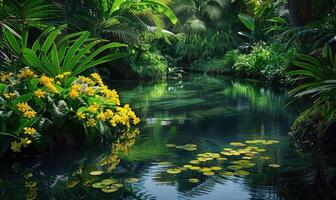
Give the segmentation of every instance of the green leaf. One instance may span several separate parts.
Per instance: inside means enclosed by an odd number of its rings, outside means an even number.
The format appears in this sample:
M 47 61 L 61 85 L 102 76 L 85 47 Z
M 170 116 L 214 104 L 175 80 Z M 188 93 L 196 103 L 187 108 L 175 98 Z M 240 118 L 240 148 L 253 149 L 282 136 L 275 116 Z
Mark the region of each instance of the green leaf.
M 247 28 L 251 31 L 254 32 L 255 30 L 255 19 L 252 17 L 246 14 L 240 13 L 238 16 L 240 20 L 245 26 Z

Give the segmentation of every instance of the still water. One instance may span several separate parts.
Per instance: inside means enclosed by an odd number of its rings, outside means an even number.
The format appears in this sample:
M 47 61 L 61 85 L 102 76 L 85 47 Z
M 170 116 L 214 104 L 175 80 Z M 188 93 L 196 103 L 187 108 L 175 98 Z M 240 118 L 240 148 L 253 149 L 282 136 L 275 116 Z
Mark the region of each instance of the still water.
M 161 200 L 188 199 L 227 200 L 260 199 L 336 199 L 336 160 L 313 153 L 302 152 L 296 148 L 288 134 L 291 124 L 301 108 L 286 105 L 289 100 L 285 91 L 267 88 L 257 82 L 236 80 L 228 78 L 194 75 L 179 81 L 131 85 L 128 83 L 113 84 L 119 91 L 122 102 L 131 104 L 142 120 L 139 135 L 136 129 L 107 147 L 98 146 L 40 156 L 33 158 L 29 157 L 19 162 L 15 159 L 2 159 L 0 163 L 0 199 L 98 199 L 157 199 Z M 102 193 L 101 189 L 103 180 L 115 185 Z

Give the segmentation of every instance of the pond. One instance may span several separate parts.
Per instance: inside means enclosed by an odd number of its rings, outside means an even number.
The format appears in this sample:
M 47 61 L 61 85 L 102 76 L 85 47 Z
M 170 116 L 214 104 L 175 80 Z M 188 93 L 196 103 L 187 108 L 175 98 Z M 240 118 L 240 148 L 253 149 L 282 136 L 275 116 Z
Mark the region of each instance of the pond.
M 214 200 L 233 199 L 336 199 L 336 160 L 313 153 L 302 152 L 296 148 L 288 134 L 291 125 L 300 108 L 286 105 L 289 101 L 286 91 L 268 88 L 257 82 L 251 81 L 242 81 L 229 78 L 200 75 L 193 75 L 180 81 L 171 81 L 159 83 L 136 84 L 122 83 L 112 84 L 120 93 L 122 102 L 131 104 L 142 119 L 140 130 L 133 130 L 107 147 L 100 146 L 61 152 L 24 159 L 19 162 L 14 158 L 1 159 L 0 170 L 0 199 L 137 199 L 209 199 Z

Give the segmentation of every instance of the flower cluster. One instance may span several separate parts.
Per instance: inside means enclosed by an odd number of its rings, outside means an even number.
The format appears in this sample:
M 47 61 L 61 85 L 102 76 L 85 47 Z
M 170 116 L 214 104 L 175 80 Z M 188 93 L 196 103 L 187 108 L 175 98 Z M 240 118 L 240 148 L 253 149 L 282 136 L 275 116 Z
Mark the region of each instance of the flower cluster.
M 15 152 L 21 152 L 22 147 L 26 148 L 32 141 L 28 138 L 37 133 L 36 129 L 35 129 L 31 127 L 26 127 L 22 130 L 24 130 L 24 136 L 20 138 L 19 139 L 18 137 L 19 141 L 15 141 L 11 142 L 11 149 Z
M 23 103 L 18 103 L 17 105 L 17 109 L 22 112 L 24 117 L 30 119 L 35 117 L 36 116 L 36 112 L 29 106 L 27 102 L 21 102 Z
M 55 110 L 59 115 L 64 117 L 63 123 L 81 124 L 83 126 L 88 127 L 81 130 L 91 132 L 83 135 L 91 134 L 99 134 L 104 137 L 101 128 L 108 130 L 110 134 L 115 134 L 121 131 L 130 130 L 133 126 L 139 124 L 140 120 L 128 104 L 122 106 L 117 91 L 106 86 L 98 73 L 93 73 L 89 76 L 83 76 L 75 77 L 70 79 L 71 73 L 65 72 L 54 77 L 49 77 L 45 75 L 38 75 L 28 68 L 24 68 L 17 74 L 0 72 L 0 83 L 7 86 L 4 90 L 0 91 L 0 96 L 4 97 L 5 103 L 0 107 L 2 111 L 10 113 L 12 116 L 6 119 L 7 127 L 11 127 L 11 130 L 4 130 L 9 133 L 13 133 L 15 140 L 11 142 L 11 149 L 15 152 L 20 152 L 22 148 L 27 146 L 35 141 L 33 136 L 38 133 L 39 135 L 44 134 L 42 130 L 38 129 L 38 131 L 34 128 L 39 127 L 40 119 L 47 120 L 49 124 L 57 124 L 57 127 L 62 127 L 58 120 L 54 122 L 53 110 Z M 58 108 L 60 101 L 62 107 Z

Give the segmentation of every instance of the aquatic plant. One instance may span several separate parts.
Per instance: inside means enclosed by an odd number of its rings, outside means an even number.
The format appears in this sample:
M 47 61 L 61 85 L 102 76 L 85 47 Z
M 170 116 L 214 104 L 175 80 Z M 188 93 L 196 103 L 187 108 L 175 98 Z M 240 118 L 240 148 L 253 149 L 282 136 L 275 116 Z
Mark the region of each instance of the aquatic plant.
M 76 77 L 72 77 L 70 72 L 66 72 L 59 74 L 53 78 L 43 75 L 38 75 L 29 68 L 23 68 L 19 73 L 15 74 L 7 72 L 1 72 L 0 80 L 1 110 L 1 137 L 4 137 L 6 142 L 1 144 L 2 152 L 6 152 L 9 147 L 15 152 L 21 152 L 22 148 L 28 147 L 31 143 L 38 149 L 53 148 L 55 144 L 51 143 L 50 140 L 57 144 L 64 136 L 72 143 L 76 142 L 75 137 L 79 141 L 83 140 L 88 143 L 99 140 L 110 140 L 117 136 L 120 131 L 129 129 L 134 125 L 138 124 L 140 120 L 132 110 L 128 104 L 121 106 L 118 93 L 114 90 L 109 89 L 103 82 L 101 78 L 97 73 L 93 73 L 88 77 L 82 76 Z

